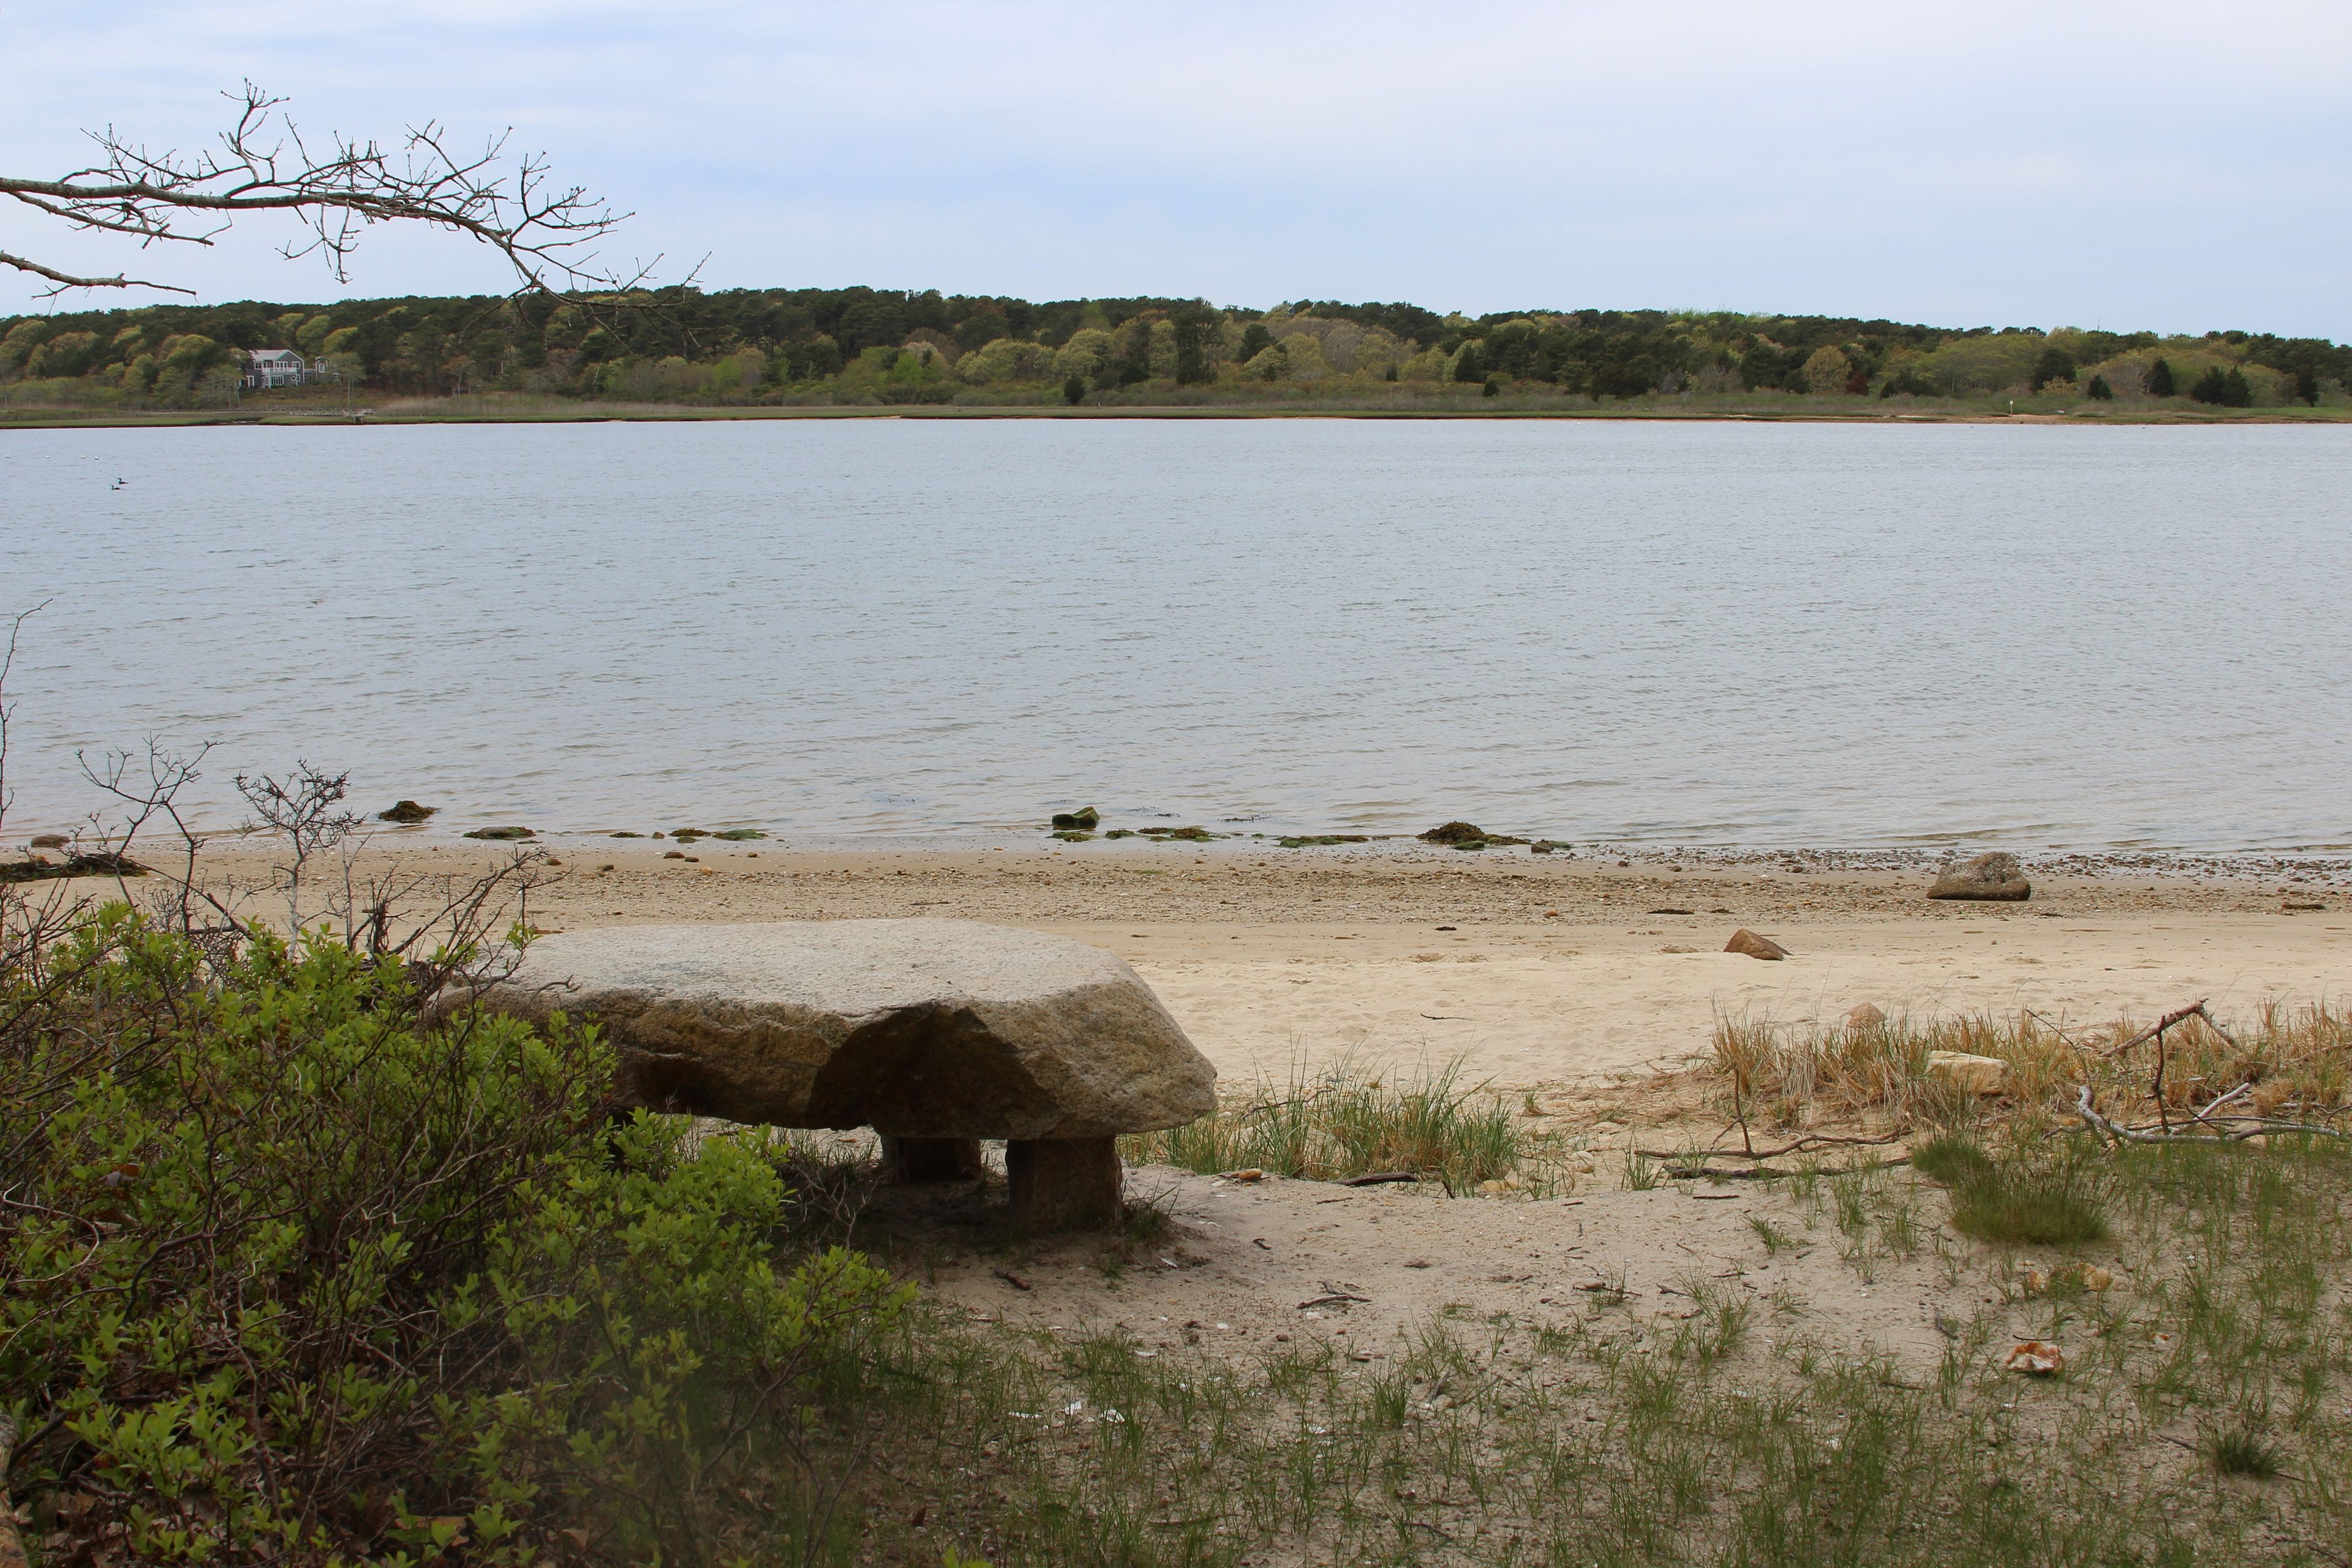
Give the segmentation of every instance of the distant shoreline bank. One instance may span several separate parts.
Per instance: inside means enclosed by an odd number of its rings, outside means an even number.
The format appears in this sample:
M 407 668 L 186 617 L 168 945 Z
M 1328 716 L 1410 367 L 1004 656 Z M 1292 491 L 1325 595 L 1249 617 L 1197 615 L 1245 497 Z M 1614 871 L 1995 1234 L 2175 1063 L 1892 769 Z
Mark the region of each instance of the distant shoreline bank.
M 500 424 L 532 425 L 858 420 L 1061 420 L 1244 421 L 1276 419 L 1516 422 L 1660 422 L 1888 426 L 1916 425 L 2010 425 L 2085 428 L 2352 424 L 2352 408 L 2238 411 L 2180 409 L 2007 413 L 1958 409 L 1857 412 L 1636 408 L 1516 409 L 1195 405 L 1074 406 L 939 405 L 865 405 L 733 406 L 584 404 L 577 407 L 499 408 L 491 399 L 453 398 L 428 403 L 409 400 L 355 415 L 320 408 L 126 411 L 0 407 L 0 430 L 246 426 L 293 428 Z

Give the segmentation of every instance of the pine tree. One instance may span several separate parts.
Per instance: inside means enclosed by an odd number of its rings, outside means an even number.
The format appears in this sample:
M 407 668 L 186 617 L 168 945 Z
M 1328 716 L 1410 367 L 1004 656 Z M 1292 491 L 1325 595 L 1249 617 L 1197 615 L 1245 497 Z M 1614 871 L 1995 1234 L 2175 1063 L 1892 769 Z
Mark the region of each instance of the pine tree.
M 2086 389 L 2088 396 L 2093 400 L 2101 401 L 2112 400 L 2114 395 L 2111 385 L 2103 374 L 2095 374 Z
M 2189 395 L 2193 401 L 2202 404 L 2219 405 L 2226 404 L 2229 396 L 2228 378 L 2219 367 L 2211 367 L 2205 371 L 2190 387 Z
M 1082 402 L 1087 393 L 1086 384 L 1081 376 L 1074 374 L 1066 378 L 1062 391 L 1066 405 L 1076 405 Z
M 1194 316 L 1177 317 L 1174 377 L 1179 385 L 1207 384 L 1216 379 L 1210 366 L 1203 338 L 1213 327 Z
M 2154 397 L 2170 397 L 2176 395 L 2176 384 L 2173 373 L 2168 362 L 2160 357 L 2152 362 L 2146 378 L 2145 388 L 2147 395 Z
M 2062 348 L 2053 346 L 2045 349 L 2039 357 L 2032 372 L 2029 381 L 2029 390 L 2038 395 L 2051 380 L 2071 382 L 2075 376 L 2076 365 L 2072 356 Z

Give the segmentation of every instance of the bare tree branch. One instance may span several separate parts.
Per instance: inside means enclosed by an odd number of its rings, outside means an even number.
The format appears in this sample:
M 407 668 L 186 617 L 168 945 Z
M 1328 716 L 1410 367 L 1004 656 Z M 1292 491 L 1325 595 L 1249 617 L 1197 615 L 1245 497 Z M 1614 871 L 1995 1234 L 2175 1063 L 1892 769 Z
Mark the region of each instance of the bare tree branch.
M 225 95 L 239 106 L 236 121 L 211 149 L 152 151 L 109 128 L 89 133 L 100 154 L 91 165 L 50 180 L 0 174 L 0 194 L 79 230 L 126 236 L 145 247 L 165 242 L 208 246 L 241 215 L 283 211 L 299 216 L 309 237 L 280 248 L 287 258 L 322 256 L 338 283 L 350 282 L 349 263 L 363 231 L 377 224 L 413 221 L 467 236 L 496 249 L 517 272 L 520 293 L 631 289 L 645 284 L 655 262 L 620 272 L 602 265 L 593 247 L 627 217 L 581 187 L 554 182 L 543 154 L 509 155 L 507 132 L 474 148 L 460 147 L 438 121 L 409 127 L 393 148 L 335 135 L 315 154 L 278 99 L 247 80 L 240 93 Z M 50 281 L 43 298 L 73 289 L 131 288 L 190 290 L 126 277 L 80 277 L 0 250 L 0 264 Z
M 4 649 L 0 649 L 0 825 L 5 825 L 6 815 L 13 805 L 15 795 L 5 781 L 9 742 L 9 724 L 16 705 L 7 693 L 7 681 L 17 654 L 20 637 L 26 621 L 47 607 L 50 601 L 46 601 L 14 615 L 10 619 Z
M 0 249 L 0 266 L 5 266 L 50 280 L 57 285 L 56 289 L 42 291 L 39 297 L 46 298 L 72 289 L 121 288 L 141 288 L 195 296 L 193 289 L 150 280 L 131 279 L 120 273 L 109 278 L 87 278 L 62 272 Z

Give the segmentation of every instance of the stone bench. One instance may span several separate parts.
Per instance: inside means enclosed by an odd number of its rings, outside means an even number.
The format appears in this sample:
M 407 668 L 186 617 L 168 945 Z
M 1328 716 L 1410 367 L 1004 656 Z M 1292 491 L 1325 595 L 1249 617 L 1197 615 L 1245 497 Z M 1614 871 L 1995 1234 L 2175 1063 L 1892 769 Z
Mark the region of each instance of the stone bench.
M 541 1021 L 555 1011 L 596 1023 L 618 1051 L 618 1093 L 624 1104 L 791 1128 L 874 1128 L 894 1179 L 922 1182 L 980 1174 L 980 1139 L 1003 1138 L 1014 1217 L 1036 1229 L 1109 1225 L 1118 1218 L 1122 1179 L 1116 1136 L 1182 1125 L 1213 1109 L 1215 1072 L 1136 973 L 1116 955 L 1070 939 L 966 921 L 940 919 L 615 927 L 552 935 L 533 942 L 517 973 L 480 994 L 485 1005 Z

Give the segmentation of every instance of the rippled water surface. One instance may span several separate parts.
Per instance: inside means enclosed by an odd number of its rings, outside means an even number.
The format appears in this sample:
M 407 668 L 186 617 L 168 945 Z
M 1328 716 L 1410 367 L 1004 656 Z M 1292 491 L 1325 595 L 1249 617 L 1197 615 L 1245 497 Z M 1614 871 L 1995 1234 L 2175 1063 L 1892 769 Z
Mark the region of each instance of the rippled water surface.
M 840 421 L 293 430 L 260 428 L 0 433 L 0 609 L 40 602 L 13 680 L 15 829 L 67 822 L 89 805 L 72 752 L 162 738 L 214 744 L 205 789 L 301 758 L 352 771 L 370 806 L 404 795 L 447 807 L 439 826 L 521 820 L 545 830 L 746 824 L 806 835 L 951 833 L 1030 824 L 1055 805 L 1308 831 L 1416 829 L 1446 816 L 1571 838 L 1859 847 L 1996 837 L 2021 847 L 2311 847 L 2352 842 L 2352 430 L 1501 422 Z

